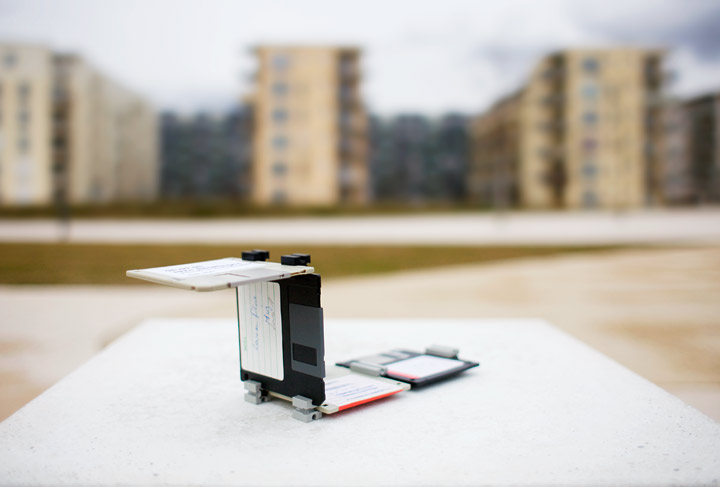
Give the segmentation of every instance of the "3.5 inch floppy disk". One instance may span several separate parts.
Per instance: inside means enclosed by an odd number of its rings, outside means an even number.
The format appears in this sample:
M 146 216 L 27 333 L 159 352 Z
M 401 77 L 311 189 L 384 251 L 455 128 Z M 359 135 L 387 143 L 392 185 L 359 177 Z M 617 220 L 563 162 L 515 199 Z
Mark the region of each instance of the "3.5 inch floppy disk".
M 243 285 L 258 282 L 285 279 L 296 275 L 312 273 L 315 268 L 308 266 L 286 265 L 271 262 L 243 260 L 239 258 L 230 257 L 208 261 L 138 270 L 130 270 L 126 272 L 126 276 L 183 289 L 203 292 L 237 287 Z
M 423 353 L 404 350 L 393 350 L 373 355 L 362 357 L 349 361 L 336 364 L 354 370 L 368 370 L 379 376 L 409 383 L 414 387 L 423 386 L 450 378 L 479 365 L 480 363 L 459 359 L 457 355 L 459 351 L 447 347 L 431 346 Z
M 306 421 L 392 395 L 410 388 L 405 382 L 383 377 L 373 377 L 340 367 L 332 367 L 326 379 L 324 340 L 323 310 L 320 304 L 321 279 L 309 265 L 311 256 L 304 254 L 283 255 L 280 263 L 266 262 L 270 253 L 261 250 L 243 252 L 241 259 L 232 257 L 195 263 L 126 271 L 128 276 L 183 289 L 197 291 L 213 291 L 235 287 L 236 294 L 241 380 L 245 382 L 246 400 L 257 404 L 276 397 L 291 401 L 295 407 L 294 417 Z

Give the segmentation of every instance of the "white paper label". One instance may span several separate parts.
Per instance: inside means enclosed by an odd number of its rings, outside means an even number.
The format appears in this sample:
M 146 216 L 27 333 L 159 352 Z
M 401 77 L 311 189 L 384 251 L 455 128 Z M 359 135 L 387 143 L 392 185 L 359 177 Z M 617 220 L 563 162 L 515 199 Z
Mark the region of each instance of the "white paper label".
M 240 330 L 240 349 L 242 369 L 279 380 L 284 380 L 284 373 L 282 343 L 282 327 L 280 285 L 272 282 L 260 282 L 245 285 L 238 287 L 239 322 Z
M 420 355 L 412 358 L 392 363 L 387 365 L 387 374 L 397 376 L 414 379 L 422 378 L 449 371 L 463 366 L 464 362 L 458 360 L 439 357 L 426 355 Z
M 386 397 L 404 390 L 401 386 L 386 381 L 382 381 L 358 374 L 351 373 L 340 377 L 326 380 L 325 388 L 326 396 L 325 403 L 337 406 L 341 410 Z
M 208 275 L 222 274 L 262 266 L 253 262 L 244 261 L 234 258 L 224 258 L 215 260 L 186 264 L 146 269 L 145 271 L 169 277 L 176 280 L 181 280 L 193 277 Z

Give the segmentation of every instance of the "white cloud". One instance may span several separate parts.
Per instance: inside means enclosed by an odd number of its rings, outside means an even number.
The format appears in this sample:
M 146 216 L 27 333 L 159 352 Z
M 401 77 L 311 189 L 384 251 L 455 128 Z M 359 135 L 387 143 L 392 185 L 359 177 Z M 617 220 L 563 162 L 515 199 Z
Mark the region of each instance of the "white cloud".
M 5 40 L 30 40 L 81 53 L 109 74 L 149 97 L 160 107 L 187 110 L 230 106 L 249 90 L 248 76 L 255 67 L 249 47 L 264 42 L 329 43 L 355 44 L 365 49 L 365 92 L 368 106 L 382 113 L 405 111 L 436 113 L 452 110 L 475 113 L 518 86 L 540 56 L 550 50 L 587 44 L 596 45 L 612 43 L 616 40 L 615 27 L 624 33 L 629 25 L 652 40 L 676 28 L 676 22 L 692 23 L 698 19 L 690 3 L 613 0 L 586 7 L 588 2 L 511 0 L 502 2 L 469 0 L 340 2 L 328 0 L 281 1 L 189 0 L 118 0 L 0 1 L 0 33 Z M 697 58 L 683 46 L 675 65 L 682 70 L 681 87 L 685 92 L 719 84 L 717 61 Z M 684 15 L 674 15 L 680 5 Z

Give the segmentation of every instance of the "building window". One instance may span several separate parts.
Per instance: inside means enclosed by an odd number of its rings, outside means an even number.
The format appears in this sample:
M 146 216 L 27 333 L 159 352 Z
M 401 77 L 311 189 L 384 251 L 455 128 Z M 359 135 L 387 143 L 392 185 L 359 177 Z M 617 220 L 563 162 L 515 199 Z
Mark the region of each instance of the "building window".
M 288 140 L 286 137 L 282 136 L 275 136 L 272 140 L 272 144 L 273 148 L 278 149 L 285 149 L 288 145 Z
M 346 131 L 340 135 L 341 136 L 339 144 L 340 151 L 344 154 L 346 154 L 352 151 L 353 147 L 352 143 Z
M 287 110 L 283 109 L 276 109 L 272 111 L 272 118 L 274 122 L 279 123 L 283 123 L 287 121 L 288 115 Z
M 651 90 L 660 89 L 662 82 L 662 73 L 660 68 L 661 64 L 659 58 L 653 56 L 646 59 L 644 67 L 645 73 L 645 80 L 648 87 Z
M 67 94 L 67 90 L 65 85 L 63 84 L 56 83 L 53 89 L 53 96 L 55 100 L 60 101 L 64 100 L 66 98 Z
M 352 116 L 350 112 L 345 110 L 344 110 L 340 112 L 340 123 L 343 128 L 349 128 L 351 124 L 352 120 Z
M 342 101 L 345 102 L 349 102 L 353 100 L 354 96 L 354 90 L 352 85 L 344 83 L 340 87 L 340 96 Z
M 584 83 L 581 87 L 581 93 L 583 97 L 588 100 L 596 99 L 599 94 L 599 89 L 596 83 Z
M 283 190 L 278 190 L 273 193 L 273 198 L 272 196 L 273 203 L 278 204 L 282 204 L 286 202 L 286 194 Z
M 17 57 L 14 53 L 10 52 L 8 52 L 4 55 L 3 59 L 3 63 L 5 67 L 9 68 L 14 67 L 17 63 Z
M 593 58 L 586 58 L 582 60 L 582 68 L 584 72 L 590 74 L 594 74 L 598 72 L 599 68 L 599 63 L 597 59 Z
M 597 166 L 592 162 L 588 161 L 586 162 L 585 162 L 582 168 L 582 172 L 583 174 L 586 178 L 591 179 L 595 177 L 597 173 Z
M 275 162 L 272 167 L 272 171 L 275 176 L 278 177 L 284 177 L 287 172 L 287 167 L 285 163 L 281 162 Z
M 19 152 L 24 153 L 25 153 L 29 152 L 30 148 L 30 140 L 25 137 L 18 139 L 18 148 Z
M 583 194 L 583 206 L 587 208 L 593 208 L 597 206 L 597 197 L 595 193 L 591 191 L 585 191 Z
M 340 57 L 340 70 L 343 76 L 350 76 L 354 75 L 356 71 L 355 68 L 356 67 L 355 58 L 353 55 L 346 54 Z
M 585 152 L 590 152 L 594 151 L 597 147 L 597 141 L 593 139 L 585 139 L 583 142 L 583 148 Z
M 272 68 L 278 71 L 282 71 L 286 70 L 289 66 L 290 59 L 288 55 L 283 53 L 278 53 L 273 56 L 272 61 Z
M 555 152 L 552 147 L 539 147 L 537 153 L 538 157 L 549 160 L 554 158 L 553 157 Z
M 29 84 L 30 83 L 24 82 L 18 86 L 18 96 L 21 98 L 26 99 L 23 101 L 27 101 L 27 98 L 29 98 L 31 92 L 31 88 Z
M 583 122 L 587 125 L 595 125 L 597 122 L 597 118 L 598 120 L 597 114 L 594 112 L 587 112 L 583 114 Z
M 21 125 L 26 125 L 29 123 L 30 119 L 30 113 L 26 110 L 24 110 L 18 113 L 18 120 Z
M 281 82 L 277 82 L 272 85 L 272 93 L 276 96 L 285 96 L 288 92 L 288 85 L 285 83 Z

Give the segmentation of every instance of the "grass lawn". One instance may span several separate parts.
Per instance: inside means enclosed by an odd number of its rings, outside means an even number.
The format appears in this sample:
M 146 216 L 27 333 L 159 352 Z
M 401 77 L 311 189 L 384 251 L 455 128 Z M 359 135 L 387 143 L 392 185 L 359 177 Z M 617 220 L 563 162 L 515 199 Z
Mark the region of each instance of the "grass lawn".
M 97 218 L 127 218 L 140 219 L 163 218 L 167 219 L 180 218 L 226 218 L 261 217 L 265 218 L 282 217 L 385 215 L 398 215 L 455 212 L 461 213 L 490 211 L 490 208 L 464 203 L 432 203 L 421 205 L 413 205 L 398 203 L 376 203 L 366 206 L 298 207 L 276 206 L 260 207 L 241 201 L 229 199 L 209 199 L 205 200 L 162 200 L 144 204 L 120 203 L 101 205 L 74 206 L 68 210 L 74 218 L 79 217 L 88 219 Z M 0 207 L 0 218 L 12 219 L 45 218 L 58 218 L 59 208 L 52 206 L 29 206 L 27 207 Z
M 186 263 L 232 256 L 239 257 L 243 248 L 234 246 L 172 245 L 47 244 L 0 243 L 0 284 L 111 284 L 142 285 L 143 282 L 125 277 L 125 270 Z M 323 277 L 336 277 L 379 273 L 456 264 L 489 262 L 519 258 L 573 253 L 605 251 L 621 248 L 616 246 L 569 247 L 481 247 L 475 248 L 408 246 L 360 246 L 354 247 L 330 246 L 282 247 L 265 247 L 271 252 L 271 261 L 278 261 L 281 255 L 296 252 L 310 253 L 312 257 L 312 264 Z

